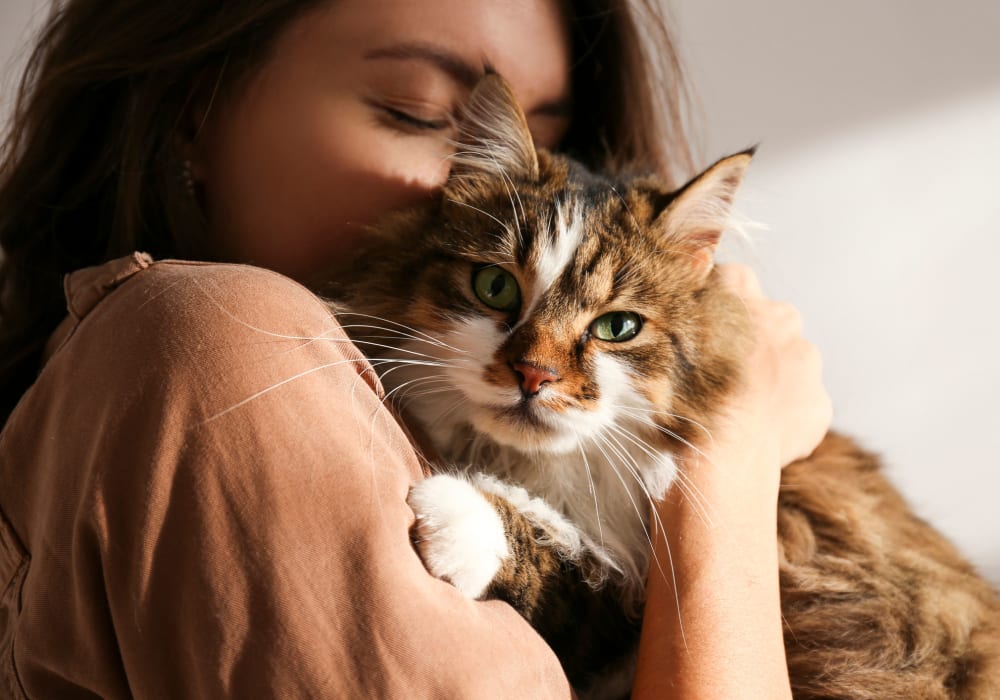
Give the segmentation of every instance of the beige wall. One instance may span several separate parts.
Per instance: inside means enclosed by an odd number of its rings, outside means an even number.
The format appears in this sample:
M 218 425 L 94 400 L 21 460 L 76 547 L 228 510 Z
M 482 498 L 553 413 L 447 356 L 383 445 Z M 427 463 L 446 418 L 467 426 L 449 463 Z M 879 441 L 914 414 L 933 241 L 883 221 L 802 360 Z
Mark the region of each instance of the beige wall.
M 26 47 L 29 42 L 31 31 L 43 18 L 48 4 L 43 0 L 0 0 L 0 125 L 5 125 L 20 68 L 26 57 Z
M 826 377 L 836 406 L 836 425 L 885 455 L 891 474 L 920 512 L 950 535 L 1000 585 L 1000 312 L 1000 42 L 1000 4 L 994 0 L 840 0 L 836 3 L 818 0 L 672 0 L 676 23 L 702 102 L 706 160 L 753 143 L 762 143 L 740 202 L 741 211 L 768 226 L 744 258 L 754 261 L 771 293 L 792 300 L 803 309 L 808 333 L 824 350 Z

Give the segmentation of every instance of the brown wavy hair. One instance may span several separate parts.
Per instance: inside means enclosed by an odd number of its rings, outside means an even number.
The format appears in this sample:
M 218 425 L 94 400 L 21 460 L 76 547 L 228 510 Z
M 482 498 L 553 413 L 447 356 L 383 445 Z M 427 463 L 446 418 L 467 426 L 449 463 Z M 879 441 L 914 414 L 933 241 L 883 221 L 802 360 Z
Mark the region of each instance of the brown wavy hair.
M 127 0 L 56 0 L 29 56 L 0 155 L 0 420 L 4 421 L 37 374 L 46 340 L 66 313 L 60 280 L 68 272 L 144 249 L 154 256 L 209 260 L 217 258 L 198 205 L 184 188 L 176 145 L 192 102 L 202 98 L 223 99 L 236 91 L 268 57 L 271 44 L 288 23 L 324 0 L 243 0 L 239 2 Z M 663 10 L 655 0 L 576 0 L 565 3 L 573 27 L 573 120 L 563 148 L 590 165 L 615 169 L 655 169 L 676 182 L 693 169 L 685 131 L 687 91 Z

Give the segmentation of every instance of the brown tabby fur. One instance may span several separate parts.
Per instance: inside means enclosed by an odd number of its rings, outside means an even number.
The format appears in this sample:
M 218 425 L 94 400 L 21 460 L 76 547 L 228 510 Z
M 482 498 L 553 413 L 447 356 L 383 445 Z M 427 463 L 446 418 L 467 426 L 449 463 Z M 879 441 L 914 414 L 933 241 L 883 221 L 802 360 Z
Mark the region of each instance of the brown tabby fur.
M 1000 606 L 995 592 L 942 536 L 914 515 L 881 473 L 878 460 L 841 435 L 829 435 L 811 457 L 784 469 L 779 500 L 780 577 L 788 663 L 797 698 L 854 698 L 859 700 L 893 698 L 1000 698 Z
M 722 398 L 738 384 L 748 336 L 741 302 L 724 290 L 710 260 L 748 154 L 722 161 L 676 193 L 662 190 L 654 178 L 612 179 L 587 171 L 568 158 L 534 150 L 519 108 L 501 79 L 488 76 L 472 96 L 461 138 L 471 149 L 457 159 L 441 201 L 391 218 L 375 232 L 373 247 L 330 287 L 347 330 L 368 355 L 407 418 L 419 426 L 450 465 L 488 472 L 545 500 L 583 532 L 584 545 L 575 549 L 558 543 L 558 528 L 531 514 L 515 492 L 482 491 L 500 516 L 510 551 L 485 594 L 511 602 L 554 647 L 575 687 L 590 697 L 617 696 L 627 691 L 638 630 L 641 588 L 649 563 L 644 538 L 646 513 L 620 496 L 629 487 L 642 497 L 656 497 L 666 484 L 639 489 L 627 472 L 622 480 L 586 460 L 594 501 L 573 462 L 576 452 L 547 448 L 555 433 L 537 415 L 587 416 L 608 403 L 636 400 L 657 410 L 615 416 L 629 425 L 634 440 L 618 436 L 606 460 L 641 471 L 644 451 L 673 454 L 711 429 Z M 830 434 L 811 457 L 784 469 L 779 499 L 780 578 L 788 665 L 795 698 L 816 698 L 1000 698 L 1000 599 L 941 535 L 915 516 L 880 472 L 877 459 L 843 436 Z M 519 361 L 550 369 L 558 378 L 550 389 L 516 402 L 477 423 L 475 402 L 452 384 L 469 382 L 485 391 L 516 391 Z M 510 313 L 486 309 L 470 289 L 470 277 L 485 264 L 512 270 L 520 285 L 524 306 Z M 545 277 L 546 255 L 555 250 L 554 203 L 584 202 L 577 244 L 554 279 Z M 592 319 L 615 309 L 639 313 L 643 330 L 629 342 L 609 343 L 591 337 Z M 630 386 L 626 395 L 610 400 L 617 384 L 599 379 L 600 357 L 612 358 Z M 487 343 L 463 339 L 470 317 L 494 339 Z M 599 493 L 603 499 L 600 523 L 588 521 Z M 422 532 L 418 513 L 416 545 L 434 533 Z M 616 509 L 633 519 L 616 522 Z M 471 342 L 460 354 L 451 346 Z

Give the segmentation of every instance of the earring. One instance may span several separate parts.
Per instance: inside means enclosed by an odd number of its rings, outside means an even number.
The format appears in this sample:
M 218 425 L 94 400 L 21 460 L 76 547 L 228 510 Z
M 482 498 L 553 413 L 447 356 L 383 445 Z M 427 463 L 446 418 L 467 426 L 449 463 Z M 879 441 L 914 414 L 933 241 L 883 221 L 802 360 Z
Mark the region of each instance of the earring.
M 192 164 L 190 159 L 185 159 L 181 165 L 181 181 L 189 195 L 193 197 L 195 194 L 195 183 L 192 168 Z

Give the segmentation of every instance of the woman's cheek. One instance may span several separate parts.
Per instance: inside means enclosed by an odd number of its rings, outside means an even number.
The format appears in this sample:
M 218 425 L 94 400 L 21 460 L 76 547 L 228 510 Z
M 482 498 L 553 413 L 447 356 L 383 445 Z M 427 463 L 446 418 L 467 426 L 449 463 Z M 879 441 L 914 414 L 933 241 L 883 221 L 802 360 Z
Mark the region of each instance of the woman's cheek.
M 450 168 L 450 158 L 453 152 L 446 133 L 430 131 L 425 133 L 394 132 L 389 126 L 376 127 L 366 159 L 369 171 L 377 174 L 386 181 L 397 183 L 405 188 L 429 193 L 443 186 Z

